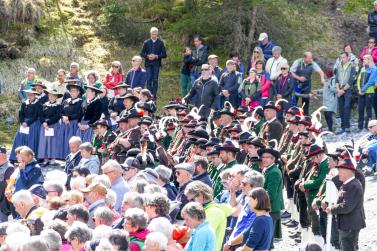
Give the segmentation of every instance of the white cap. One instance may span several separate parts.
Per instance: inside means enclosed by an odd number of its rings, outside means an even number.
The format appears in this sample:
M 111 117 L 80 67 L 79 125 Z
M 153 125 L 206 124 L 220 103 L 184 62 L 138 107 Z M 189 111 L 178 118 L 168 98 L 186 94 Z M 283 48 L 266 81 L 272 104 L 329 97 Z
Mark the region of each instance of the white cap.
M 267 33 L 262 33 L 259 35 L 259 39 L 257 40 L 262 41 L 266 38 L 268 38 L 268 37 Z

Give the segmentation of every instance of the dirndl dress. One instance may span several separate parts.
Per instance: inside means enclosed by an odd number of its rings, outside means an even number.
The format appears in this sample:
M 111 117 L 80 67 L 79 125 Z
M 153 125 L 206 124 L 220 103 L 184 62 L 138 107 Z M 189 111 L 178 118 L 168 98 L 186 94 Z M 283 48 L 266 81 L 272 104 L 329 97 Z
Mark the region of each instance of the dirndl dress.
M 76 136 L 76 133 L 78 129 L 78 120 L 71 120 L 69 124 L 66 124 L 62 122 L 61 126 L 62 130 L 62 143 L 61 141 L 62 153 L 63 159 L 67 158 L 66 157 L 70 152 L 69 145 L 69 141 L 71 137 Z
M 63 148 L 62 141 L 64 133 L 64 129 L 61 123 L 63 123 L 60 121 L 50 126 L 49 127 L 49 128 L 53 128 L 54 132 L 54 136 L 46 136 L 45 133 L 45 128 L 41 124 L 40 133 L 39 143 L 38 154 L 38 159 L 65 159 L 65 156 L 63 154 Z
M 83 143 L 86 142 L 91 142 L 94 134 L 94 131 L 92 127 L 90 127 L 86 130 L 84 130 L 84 131 L 79 128 L 77 128 L 76 135 L 80 137 Z M 83 120 L 79 123 L 82 125 L 88 125 L 88 122 L 90 121 L 84 120 Z
M 29 134 L 22 133 L 18 130 L 15 136 L 10 156 L 9 160 L 14 161 L 18 160 L 16 158 L 15 149 L 21 146 L 27 146 L 32 149 L 36 157 L 38 154 L 38 148 L 40 131 L 40 127 L 41 125 L 40 120 L 37 120 L 29 126 Z M 29 121 L 26 117 L 25 122 Z

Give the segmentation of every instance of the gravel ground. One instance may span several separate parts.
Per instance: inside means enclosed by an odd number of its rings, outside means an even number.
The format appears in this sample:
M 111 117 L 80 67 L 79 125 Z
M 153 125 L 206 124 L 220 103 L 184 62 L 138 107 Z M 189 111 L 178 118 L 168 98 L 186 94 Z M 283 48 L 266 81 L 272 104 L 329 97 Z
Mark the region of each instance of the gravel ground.
M 366 228 L 361 230 L 359 237 L 359 251 L 368 251 L 377 250 L 377 200 L 376 196 L 377 186 L 377 176 L 373 176 L 371 177 L 366 177 L 366 189 L 364 197 L 364 206 L 366 218 Z M 337 135 L 327 135 L 323 137 L 330 152 L 333 151 L 337 147 L 347 143 L 351 143 L 352 138 L 356 142 L 367 134 L 366 130 L 362 132 L 358 133 L 357 130 L 357 126 L 354 122 L 351 128 L 352 132 L 347 134 Z M 283 237 L 281 241 L 275 243 L 275 250 L 284 251 L 296 250 L 300 245 L 296 244 L 293 239 L 289 238 L 288 228 L 283 225 Z

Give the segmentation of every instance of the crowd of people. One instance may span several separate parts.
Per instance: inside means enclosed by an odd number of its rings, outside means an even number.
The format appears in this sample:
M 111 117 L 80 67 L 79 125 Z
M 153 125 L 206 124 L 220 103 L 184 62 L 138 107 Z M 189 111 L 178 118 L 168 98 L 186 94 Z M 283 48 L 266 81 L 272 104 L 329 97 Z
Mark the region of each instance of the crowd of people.
M 164 42 L 158 37 L 158 28 L 152 27 L 150 39 L 144 42 L 140 55 L 132 56 L 132 68 L 125 74 L 120 61 L 111 62 L 111 68 L 102 80 L 96 71 L 90 71 L 82 78 L 78 63 L 72 62 L 68 72 L 60 68 L 55 82 L 48 84 L 38 79 L 36 69 L 29 68 L 20 88 L 19 128 L 15 136 L 12 149 L 0 148 L 0 250 L 28 251 L 61 250 L 89 251 L 94 250 L 167 251 L 186 250 L 190 251 L 271 250 L 282 239 L 282 224 L 289 230 L 289 237 L 306 250 L 322 250 L 325 246 L 346 251 L 358 249 L 358 234 L 365 226 L 363 199 L 365 180 L 362 170 L 375 171 L 377 160 L 377 120 L 372 120 L 372 108 L 377 113 L 374 86 L 377 82 L 377 52 L 373 30 L 370 38 L 360 57 L 355 56 L 351 45 L 346 45 L 332 68 L 322 71 L 310 52 L 305 52 L 303 58 L 295 60 L 291 66 L 282 55 L 282 47 L 276 45 L 266 33 L 261 33 L 246 68 L 237 53 L 230 53 L 224 69 L 220 68 L 218 56 L 211 54 L 199 35 L 193 38 L 194 48 L 186 47 L 183 51 L 183 66 L 180 74 L 182 99 L 172 100 L 160 108 L 161 115 L 157 115 L 158 81 L 162 60 L 167 57 Z M 341 119 L 341 124 L 336 133 L 350 133 L 351 108 L 355 91 L 358 96 L 358 130 L 368 129 L 369 134 L 356 144 L 347 144 L 329 152 L 322 137 L 334 130 L 333 116 L 337 113 Z M 310 114 L 309 109 L 312 98 L 318 99 L 322 94 L 324 105 Z M 312 89 L 312 76 L 315 71 L 320 75 L 321 89 Z M 321 121 L 323 112 L 328 128 L 323 128 Z M 55 170 L 45 172 L 44 166 L 56 166 Z M 373 12 L 367 21 L 373 23 Z M 63 159 L 64 170 L 58 167 Z

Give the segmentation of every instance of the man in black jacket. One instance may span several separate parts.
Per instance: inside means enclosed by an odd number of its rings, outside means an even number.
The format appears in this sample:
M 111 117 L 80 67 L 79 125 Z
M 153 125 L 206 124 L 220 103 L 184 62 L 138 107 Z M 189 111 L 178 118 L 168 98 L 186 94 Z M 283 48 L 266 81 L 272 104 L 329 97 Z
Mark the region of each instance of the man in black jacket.
M 201 72 L 202 76 L 195 81 L 193 86 L 190 91 L 183 99 L 185 102 L 190 101 L 192 97 L 196 96 L 195 103 L 195 107 L 199 108 L 203 105 L 199 113 L 202 118 L 208 118 L 212 109 L 214 110 L 218 100 L 219 96 L 219 92 L 220 92 L 218 84 L 214 77 L 212 75 L 212 71 L 211 66 L 207 64 L 203 64 L 201 67 Z
M 152 37 L 144 42 L 142 50 L 140 54 L 145 60 L 145 64 L 147 76 L 147 87 L 153 95 L 155 99 L 157 98 L 158 82 L 159 71 L 161 66 L 161 59 L 167 57 L 166 52 L 165 46 L 162 40 L 158 39 L 158 30 L 156 27 L 152 27 L 150 32 Z
M 341 246 L 341 250 L 350 251 L 356 251 L 358 248 L 358 238 L 360 230 L 366 226 L 365 221 L 365 217 L 363 204 L 364 200 L 363 189 L 361 183 L 355 177 L 356 168 L 352 163 L 350 159 L 344 159 L 344 161 L 337 166 L 339 173 L 339 178 L 343 183 L 340 189 L 338 199 L 336 204 L 326 208 L 326 212 L 333 214 L 337 217 L 337 226 L 339 230 L 339 235 Z
M 227 72 L 223 73 L 220 79 L 219 84 L 221 91 L 221 106 L 223 106 L 225 101 L 229 101 L 232 105 L 232 106 L 237 108 L 239 104 L 238 91 L 240 85 L 242 81 L 242 76 L 240 72 L 236 71 L 236 63 L 232 60 L 228 60 L 226 63 Z
M 368 13 L 368 20 L 369 36 L 375 38 L 377 41 L 377 1 L 374 1 L 374 10 Z

